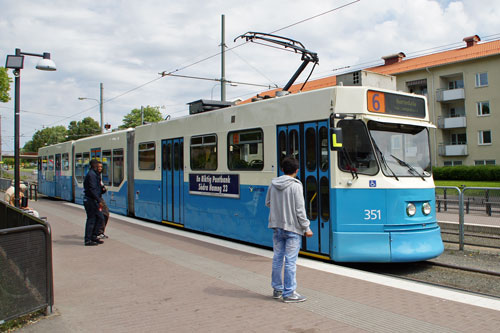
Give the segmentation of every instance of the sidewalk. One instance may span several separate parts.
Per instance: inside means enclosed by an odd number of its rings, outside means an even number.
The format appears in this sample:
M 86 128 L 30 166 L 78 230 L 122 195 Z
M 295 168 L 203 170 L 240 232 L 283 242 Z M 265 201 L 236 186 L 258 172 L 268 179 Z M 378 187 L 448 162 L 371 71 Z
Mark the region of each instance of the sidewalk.
M 310 298 L 306 302 L 298 304 L 286 304 L 271 298 L 270 275 L 271 262 L 270 251 L 260 250 L 268 255 L 261 256 L 125 222 L 120 218 L 111 218 L 107 232 L 110 237 L 101 246 L 83 247 L 83 235 L 85 214 L 82 209 L 61 202 L 44 199 L 30 204 L 43 216 L 47 216 L 53 232 L 53 247 L 55 294 L 55 314 L 21 330 L 21 332 L 194 332 L 334 332 L 414 332 L 495 331 L 500 323 L 500 304 L 497 310 L 461 303 L 302 266 L 298 267 L 298 291 Z M 313 262 L 311 265 L 334 267 L 334 265 Z

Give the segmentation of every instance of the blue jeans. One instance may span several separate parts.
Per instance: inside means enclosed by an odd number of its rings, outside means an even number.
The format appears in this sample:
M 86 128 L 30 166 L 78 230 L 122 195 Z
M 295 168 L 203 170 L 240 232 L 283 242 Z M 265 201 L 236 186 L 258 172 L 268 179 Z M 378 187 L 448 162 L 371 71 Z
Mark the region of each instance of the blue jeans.
M 297 286 L 296 279 L 296 262 L 301 245 L 302 239 L 301 235 L 278 228 L 275 227 L 273 237 L 273 247 L 274 253 L 272 265 L 272 289 L 283 291 L 283 297 L 287 297 L 293 294 Z M 282 279 L 283 266 L 284 264 L 284 279 Z

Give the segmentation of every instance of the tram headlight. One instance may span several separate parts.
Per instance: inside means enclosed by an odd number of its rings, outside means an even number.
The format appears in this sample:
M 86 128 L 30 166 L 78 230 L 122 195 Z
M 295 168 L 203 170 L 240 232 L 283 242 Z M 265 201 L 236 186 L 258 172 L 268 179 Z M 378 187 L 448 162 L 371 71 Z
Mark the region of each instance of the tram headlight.
M 410 216 L 410 217 L 415 215 L 416 213 L 416 206 L 412 203 L 408 203 L 406 209 L 407 215 Z
M 422 211 L 424 215 L 429 215 L 431 212 L 431 204 L 430 206 L 429 202 L 424 202 L 422 206 Z

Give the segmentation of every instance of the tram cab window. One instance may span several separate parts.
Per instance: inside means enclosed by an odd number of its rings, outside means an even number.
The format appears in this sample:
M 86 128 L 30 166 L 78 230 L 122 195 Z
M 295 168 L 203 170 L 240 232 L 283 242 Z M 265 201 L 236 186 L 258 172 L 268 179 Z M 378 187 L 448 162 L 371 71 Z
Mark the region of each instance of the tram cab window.
M 190 149 L 190 164 L 192 170 L 217 170 L 217 138 L 215 134 L 209 134 L 211 135 L 197 136 L 191 138 Z
M 138 156 L 139 162 L 139 169 L 142 170 L 155 170 L 155 143 L 153 142 L 148 142 L 146 143 L 139 143 Z
M 76 154 L 75 155 L 75 177 L 78 183 L 82 183 L 83 181 L 83 165 L 82 154 L 80 153 Z
M 262 170 L 264 165 L 263 160 L 263 133 L 261 129 L 252 129 L 254 130 L 249 130 L 230 132 L 228 134 L 228 168 L 231 170 Z
M 379 169 L 366 127 L 362 121 L 358 120 L 340 120 L 336 126 L 342 128 L 343 138 L 343 150 L 339 154 L 339 168 L 343 171 L 349 172 L 354 171 L 360 174 L 374 175 L 378 173 Z

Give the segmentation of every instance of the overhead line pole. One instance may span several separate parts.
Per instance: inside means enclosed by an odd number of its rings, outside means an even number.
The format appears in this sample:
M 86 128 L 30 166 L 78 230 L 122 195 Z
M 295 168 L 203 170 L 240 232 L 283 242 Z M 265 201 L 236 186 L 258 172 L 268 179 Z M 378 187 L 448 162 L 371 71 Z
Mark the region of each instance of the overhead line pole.
M 226 101 L 226 87 L 225 82 L 226 84 L 225 77 L 225 16 L 224 13 L 221 17 L 221 101 Z

